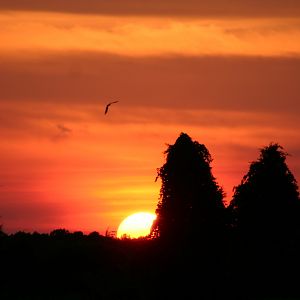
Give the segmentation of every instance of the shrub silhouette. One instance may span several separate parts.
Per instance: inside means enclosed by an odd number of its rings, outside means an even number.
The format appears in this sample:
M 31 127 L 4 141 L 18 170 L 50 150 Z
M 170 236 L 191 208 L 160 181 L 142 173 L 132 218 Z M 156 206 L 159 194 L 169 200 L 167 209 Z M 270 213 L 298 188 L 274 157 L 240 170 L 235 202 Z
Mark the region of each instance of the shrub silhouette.
M 0 224 L 0 238 L 6 236 L 5 232 L 3 230 L 3 226 L 4 225 Z
M 157 218 L 152 227 L 152 236 L 164 238 L 183 237 L 194 237 L 198 234 L 217 227 L 221 225 L 224 211 L 223 196 L 223 190 L 217 183 L 211 172 L 210 164 L 212 160 L 210 153 L 204 145 L 192 140 L 187 134 L 181 133 L 174 145 L 169 145 L 165 153 L 167 155 L 166 162 L 162 167 L 158 169 L 158 176 L 162 181 L 160 196 L 156 211 Z
M 65 238 L 70 236 L 70 232 L 67 230 L 63 228 L 58 228 L 60 229 L 56 229 L 50 232 L 50 236 L 56 238 Z
M 297 183 L 295 178 L 289 169 L 286 163 L 287 154 L 280 145 L 271 143 L 270 145 L 262 149 L 258 160 L 251 163 L 249 171 L 243 178 L 240 185 L 236 186 L 233 198 L 228 208 L 233 217 L 232 224 L 247 236 L 270 238 L 282 238 L 295 233 L 298 228 L 299 208 L 299 196 Z

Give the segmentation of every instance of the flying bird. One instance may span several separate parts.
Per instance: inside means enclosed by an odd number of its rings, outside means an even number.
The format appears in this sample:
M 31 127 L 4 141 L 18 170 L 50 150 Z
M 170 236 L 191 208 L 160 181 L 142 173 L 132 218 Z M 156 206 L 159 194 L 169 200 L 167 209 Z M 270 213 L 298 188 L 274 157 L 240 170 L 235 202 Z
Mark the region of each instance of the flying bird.
M 120 101 L 114 101 L 109 103 L 106 105 L 106 106 L 104 114 L 107 114 L 110 104 L 111 105 Z

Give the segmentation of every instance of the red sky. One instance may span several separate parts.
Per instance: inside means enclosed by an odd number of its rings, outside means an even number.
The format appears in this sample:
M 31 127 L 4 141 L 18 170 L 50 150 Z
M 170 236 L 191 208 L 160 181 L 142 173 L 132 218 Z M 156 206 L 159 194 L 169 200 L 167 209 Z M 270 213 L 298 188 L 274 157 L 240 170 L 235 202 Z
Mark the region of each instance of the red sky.
M 166 144 L 174 143 L 180 132 L 186 132 L 195 140 L 206 145 L 214 159 L 212 172 L 227 194 L 226 202 L 230 201 L 233 188 L 247 171 L 250 163 L 258 157 L 260 148 L 272 142 L 279 142 L 289 154 L 288 165 L 299 181 L 300 175 L 300 84 L 300 1 L 234 1 L 216 0 L 203 3 L 199 1 L 149 1 L 144 3 L 136 0 L 60 0 L 32 1 L 27 0 L 5 1 L 0 2 L 0 167 L 0 214 L 4 229 L 9 232 L 20 230 L 45 232 L 62 227 L 72 230 L 97 231 L 104 233 L 107 228 L 113 231 L 126 216 L 138 211 L 155 211 L 159 195 L 160 182 L 155 183 L 156 169 L 164 163 Z M 105 104 L 113 99 L 120 102 L 111 106 L 108 116 L 103 115 Z

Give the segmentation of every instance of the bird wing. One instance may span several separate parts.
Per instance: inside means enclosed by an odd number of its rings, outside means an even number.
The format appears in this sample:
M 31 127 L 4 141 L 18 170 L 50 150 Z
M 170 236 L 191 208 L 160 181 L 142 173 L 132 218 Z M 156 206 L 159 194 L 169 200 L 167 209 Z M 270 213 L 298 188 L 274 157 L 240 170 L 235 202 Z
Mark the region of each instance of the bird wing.
M 110 105 L 116 103 L 120 101 L 114 101 L 112 102 L 111 102 L 106 105 L 105 114 L 108 112 L 108 109 Z

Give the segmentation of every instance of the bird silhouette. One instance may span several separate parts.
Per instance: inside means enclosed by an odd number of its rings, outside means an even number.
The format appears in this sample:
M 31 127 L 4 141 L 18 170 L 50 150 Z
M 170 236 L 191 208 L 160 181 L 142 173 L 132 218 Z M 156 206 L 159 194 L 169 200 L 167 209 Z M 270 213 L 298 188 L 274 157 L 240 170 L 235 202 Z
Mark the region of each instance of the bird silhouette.
M 120 101 L 114 101 L 109 103 L 106 105 L 106 106 L 104 114 L 107 114 L 110 104 L 111 105 Z

